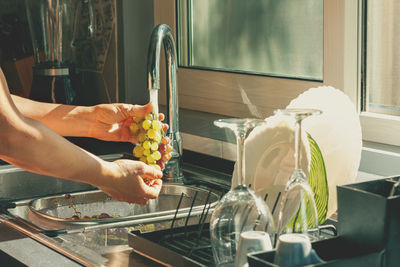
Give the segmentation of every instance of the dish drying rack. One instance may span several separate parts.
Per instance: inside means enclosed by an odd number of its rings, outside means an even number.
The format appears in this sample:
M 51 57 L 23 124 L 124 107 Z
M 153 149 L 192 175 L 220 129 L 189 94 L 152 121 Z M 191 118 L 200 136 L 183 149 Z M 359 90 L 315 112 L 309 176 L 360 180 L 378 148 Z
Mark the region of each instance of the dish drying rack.
M 172 266 L 215 266 L 211 244 L 210 232 L 208 223 L 211 212 L 209 198 L 213 190 L 209 190 L 208 196 L 204 204 L 202 212 L 197 222 L 189 223 L 193 206 L 196 200 L 197 194 L 194 195 L 189 212 L 183 220 L 178 218 L 180 206 L 185 193 L 182 193 L 169 228 L 157 231 L 143 233 L 139 230 L 131 231 L 128 236 L 129 244 L 133 249 L 137 253 L 163 265 Z M 330 238 L 336 236 L 336 227 L 330 224 L 321 226 L 321 232 L 324 239 Z M 272 214 L 274 213 L 280 198 L 280 193 L 273 204 Z M 180 220 L 183 225 L 177 226 L 177 220 Z M 266 201 L 268 195 L 266 195 L 263 200 Z
M 192 217 L 192 225 L 189 224 L 193 207 L 197 197 L 197 191 L 193 197 L 189 211 L 186 217 L 180 220 L 185 225 L 177 227 L 178 216 L 184 193 L 181 194 L 174 216 L 168 229 L 145 233 L 141 233 L 139 229 L 129 233 L 129 244 L 135 252 L 162 264 L 176 266 L 202 266 L 209 266 L 214 264 L 213 259 L 210 238 L 208 221 L 211 208 L 211 203 L 209 200 L 212 190 L 209 190 L 208 195 L 204 203 L 202 212 L 199 217 L 197 222 L 194 222 Z

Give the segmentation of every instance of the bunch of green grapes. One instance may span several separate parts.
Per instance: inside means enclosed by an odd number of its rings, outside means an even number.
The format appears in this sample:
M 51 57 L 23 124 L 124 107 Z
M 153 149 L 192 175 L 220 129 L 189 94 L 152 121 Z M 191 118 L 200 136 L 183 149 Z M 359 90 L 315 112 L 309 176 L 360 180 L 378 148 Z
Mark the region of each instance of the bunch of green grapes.
M 133 135 L 137 135 L 138 139 L 138 144 L 134 147 L 133 151 L 133 155 L 141 161 L 160 170 L 164 169 L 166 164 L 171 157 L 172 147 L 170 144 L 170 140 L 168 136 L 166 136 L 166 132 L 168 128 L 168 124 L 164 124 L 158 119 L 158 115 L 154 113 L 149 113 L 143 118 L 138 118 L 134 117 L 131 125 L 130 126 L 130 130 Z

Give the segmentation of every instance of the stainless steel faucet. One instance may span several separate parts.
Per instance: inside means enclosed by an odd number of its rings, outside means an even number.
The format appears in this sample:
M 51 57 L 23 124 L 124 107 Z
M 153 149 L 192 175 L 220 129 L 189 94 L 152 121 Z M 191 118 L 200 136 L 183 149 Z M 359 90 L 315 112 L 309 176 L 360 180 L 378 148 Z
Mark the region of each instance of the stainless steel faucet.
M 183 175 L 182 172 L 182 139 L 179 130 L 179 117 L 178 94 L 176 78 L 177 74 L 176 48 L 172 30 L 168 25 L 161 24 L 156 26 L 152 32 L 148 51 L 147 64 L 147 74 L 148 88 L 150 92 L 150 99 L 156 107 L 154 108 L 158 109 L 158 91 L 160 88 L 160 57 L 162 44 L 164 44 L 166 62 L 167 82 L 167 119 L 169 126 L 169 130 L 168 135 L 171 141 L 171 145 L 173 146 L 172 157 L 166 165 L 164 172 L 164 176 L 166 180 L 174 182 L 182 182 Z

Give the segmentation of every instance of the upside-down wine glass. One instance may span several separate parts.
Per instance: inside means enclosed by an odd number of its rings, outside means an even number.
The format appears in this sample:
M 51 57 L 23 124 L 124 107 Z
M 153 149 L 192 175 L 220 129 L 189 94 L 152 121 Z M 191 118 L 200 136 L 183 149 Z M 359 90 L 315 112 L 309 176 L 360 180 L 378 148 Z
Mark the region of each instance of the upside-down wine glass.
M 389 198 L 390 197 L 391 197 L 399 193 L 398 190 L 399 192 L 400 184 L 400 179 L 396 181 L 395 181 L 390 192 Z
M 266 122 L 258 119 L 232 119 L 221 119 L 213 122 L 215 125 L 222 128 L 229 128 L 235 133 L 237 142 L 237 169 L 238 185 L 223 196 L 215 208 L 210 220 L 210 226 L 211 242 L 216 266 L 233 266 L 239 239 L 241 233 L 247 231 L 263 231 L 269 234 L 271 245 L 272 247 L 275 231 L 272 216 L 268 207 L 262 199 L 256 196 L 252 190 L 245 185 L 244 142 L 248 132 L 255 127 Z
M 318 215 L 314 197 L 312 190 L 308 182 L 308 178 L 300 166 L 300 153 L 302 130 L 302 120 L 310 116 L 321 114 L 322 111 L 314 109 L 286 109 L 275 111 L 275 114 L 280 114 L 290 116 L 295 120 L 295 151 L 294 155 L 295 165 L 294 169 L 285 188 L 282 199 L 279 214 L 277 234 L 278 235 L 290 233 L 302 233 L 307 235 L 311 241 L 318 239 L 319 237 Z

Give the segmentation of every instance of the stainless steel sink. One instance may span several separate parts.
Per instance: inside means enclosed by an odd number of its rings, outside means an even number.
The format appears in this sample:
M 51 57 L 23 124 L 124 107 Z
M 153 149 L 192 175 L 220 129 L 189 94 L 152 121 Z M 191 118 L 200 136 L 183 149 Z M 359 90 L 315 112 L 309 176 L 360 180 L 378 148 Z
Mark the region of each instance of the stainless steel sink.
M 160 196 L 154 200 L 150 200 L 148 204 L 144 206 L 115 201 L 104 193 L 89 185 L 31 173 L 10 165 L 2 165 L 0 169 L 0 198 L 8 198 L 17 202 L 17 207 L 8 210 L 11 214 L 24 220 L 43 230 L 74 229 L 90 228 L 95 229 L 102 226 L 107 227 L 122 227 L 170 220 L 174 218 L 183 221 L 187 215 L 200 217 L 208 209 L 210 215 L 221 194 L 219 180 L 221 173 L 214 177 L 210 171 L 203 169 L 199 170 L 190 166 L 184 167 L 184 174 L 187 179 L 202 183 L 203 186 L 191 186 L 179 184 L 164 183 Z M 113 218 L 71 220 L 77 211 L 82 218 L 86 216 L 91 217 L 105 212 Z M 204 185 L 213 181 L 215 182 L 213 192 Z M 64 193 L 71 193 L 72 199 L 66 199 Z M 113 160 L 117 155 L 110 155 L 108 159 Z
M 34 174 L 9 165 L 0 165 L 0 198 L 8 198 L 15 202 L 17 206 L 7 210 L 9 214 L 0 214 L 3 223 L 25 234 L 65 255 L 73 255 L 95 265 L 101 265 L 105 259 L 101 256 L 116 252 L 129 250 L 127 233 L 132 230 L 151 231 L 166 229 L 172 229 L 188 225 L 197 225 L 200 229 L 208 221 L 219 198 L 230 185 L 230 176 L 185 163 L 183 171 L 186 182 L 194 182 L 192 186 L 187 185 L 164 183 L 159 199 L 151 200 L 147 206 L 131 205 L 113 200 L 90 185 Z M 65 193 L 69 193 L 73 196 L 72 201 L 76 209 L 84 216 L 98 215 L 105 212 L 114 218 L 75 221 L 70 219 L 76 211 L 69 207 L 71 201 L 65 198 Z M 211 192 L 209 188 L 213 188 Z
M 193 218 L 202 216 L 206 211 L 210 215 L 220 196 L 220 192 L 203 187 L 164 183 L 158 199 L 151 200 L 144 206 L 116 201 L 104 193 L 96 189 L 69 193 L 70 197 L 66 198 L 65 192 L 71 192 L 71 189 L 81 189 L 86 188 L 67 181 L 41 176 L 31 175 L 24 173 L 27 177 L 16 176 L 16 179 L 28 179 L 28 184 L 30 179 L 36 179 L 36 185 L 33 189 L 42 187 L 44 190 L 31 191 L 27 188 L 18 195 L 22 197 L 32 195 L 26 199 L 16 201 L 17 207 L 8 209 L 11 214 L 26 221 L 30 224 L 43 230 L 59 230 L 63 229 L 77 231 L 85 231 L 106 228 L 123 227 L 175 220 L 182 222 L 188 217 Z M 109 214 L 112 218 L 91 218 L 103 213 Z M 57 191 L 64 193 L 54 195 L 50 193 Z M 79 215 L 80 219 L 73 219 L 73 215 Z M 40 193 L 41 197 L 34 197 Z

